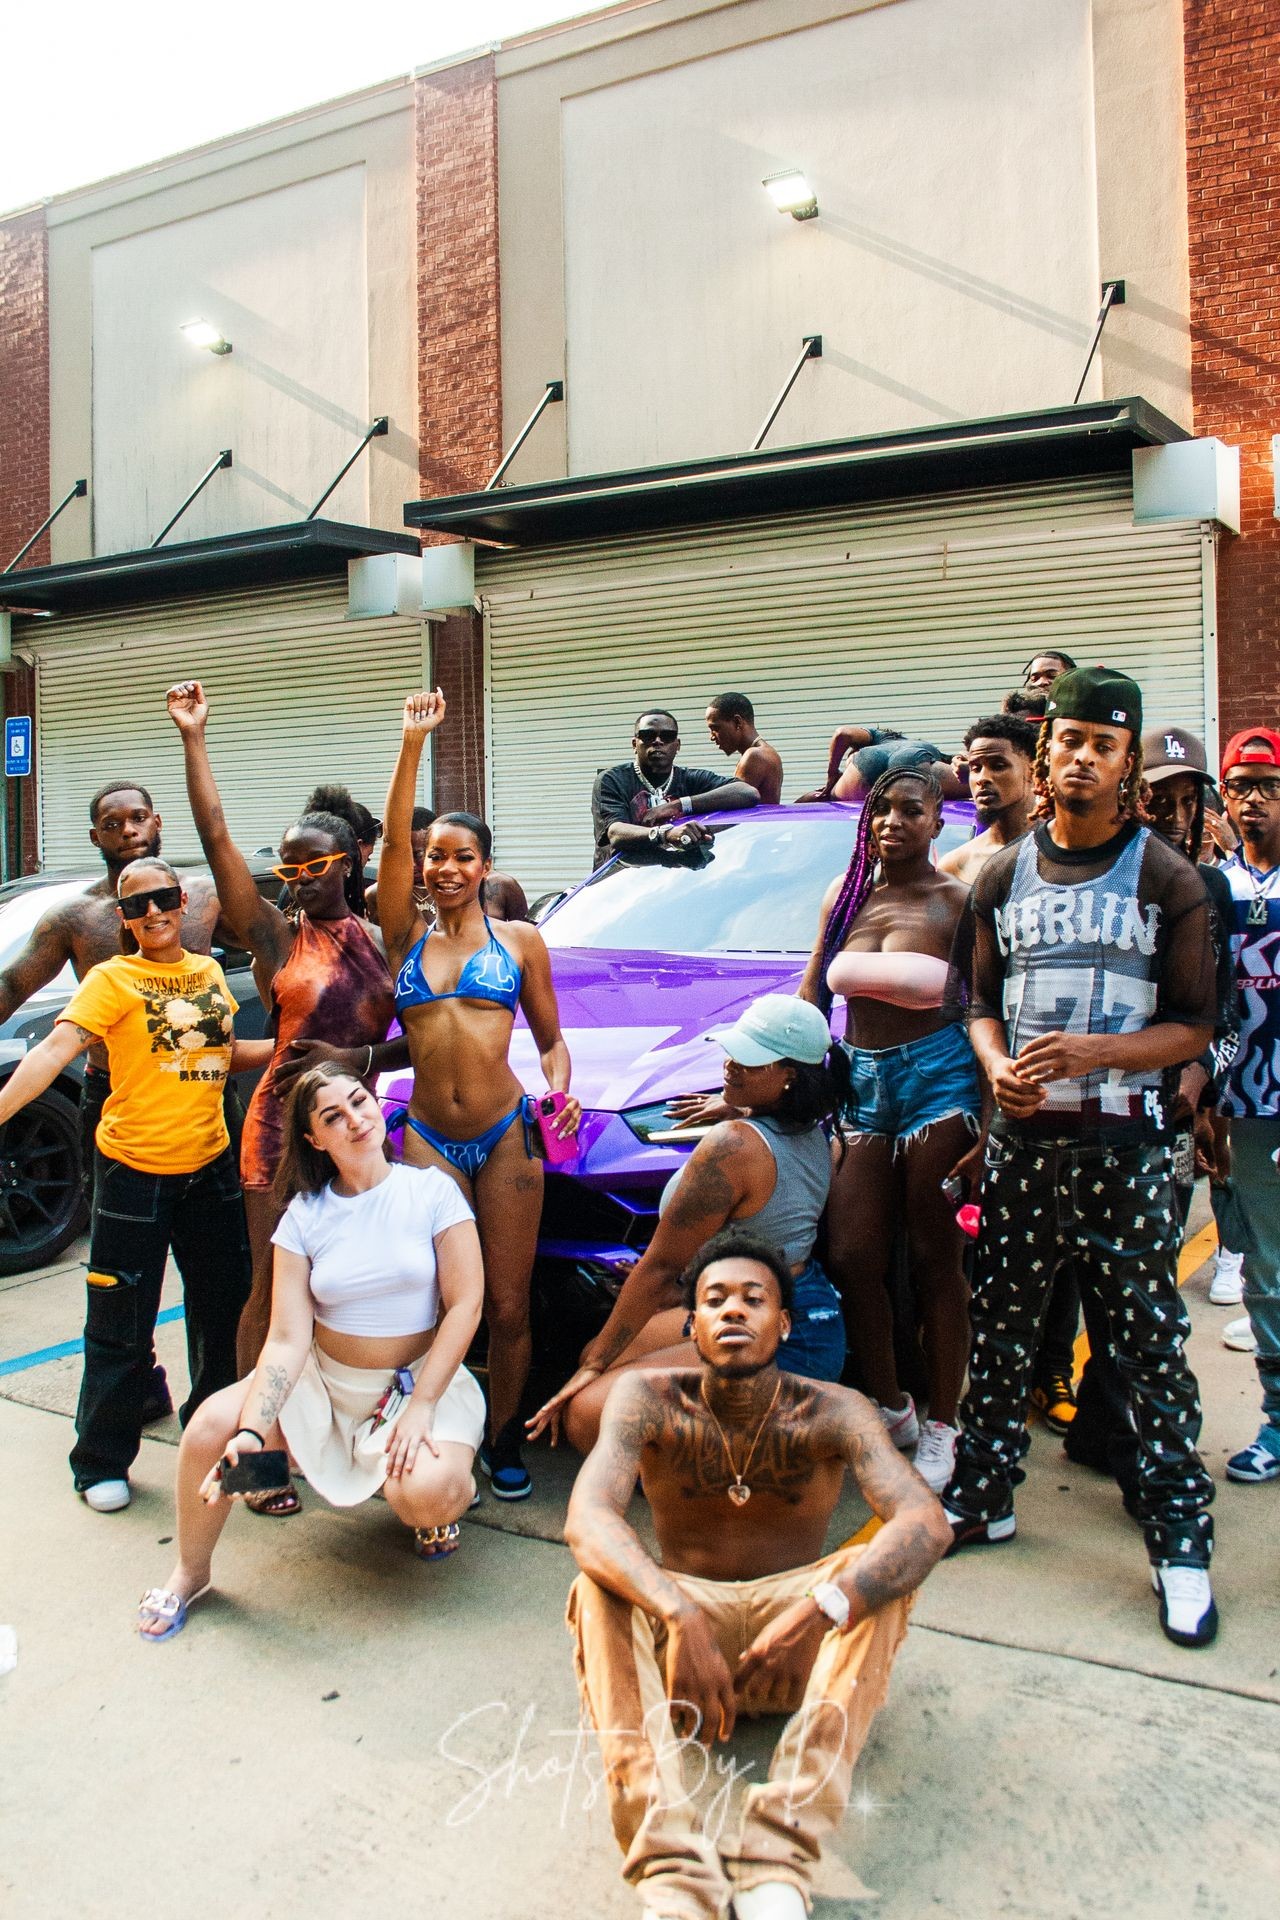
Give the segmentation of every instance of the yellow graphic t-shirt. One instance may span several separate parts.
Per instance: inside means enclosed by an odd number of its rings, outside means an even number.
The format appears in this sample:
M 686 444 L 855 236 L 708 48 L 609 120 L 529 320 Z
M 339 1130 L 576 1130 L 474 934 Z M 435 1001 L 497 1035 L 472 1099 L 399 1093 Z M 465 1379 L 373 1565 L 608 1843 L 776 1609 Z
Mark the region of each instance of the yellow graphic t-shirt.
M 219 964 L 211 958 L 184 952 L 179 963 L 158 965 L 140 954 L 115 956 L 91 968 L 59 1018 L 101 1037 L 107 1047 L 112 1085 L 95 1136 L 103 1154 L 145 1173 L 190 1173 L 209 1163 L 230 1144 L 222 1106 L 224 1085 L 230 1066 L 235 1003 Z

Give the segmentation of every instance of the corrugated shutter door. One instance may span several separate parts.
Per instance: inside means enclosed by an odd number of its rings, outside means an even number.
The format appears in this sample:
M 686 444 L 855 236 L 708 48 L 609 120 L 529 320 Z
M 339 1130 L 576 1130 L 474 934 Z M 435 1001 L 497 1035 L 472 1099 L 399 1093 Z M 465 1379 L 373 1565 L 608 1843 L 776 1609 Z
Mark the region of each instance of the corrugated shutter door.
M 92 793 L 108 778 L 133 777 L 147 785 L 165 822 L 165 852 L 181 860 L 200 857 L 186 798 L 181 748 L 164 703 L 166 688 L 179 678 L 200 678 L 211 700 L 210 751 L 232 836 L 245 851 L 276 844 L 313 786 L 339 780 L 376 813 L 380 813 L 398 747 L 404 693 L 423 683 L 424 629 L 415 618 L 346 619 L 346 591 L 330 581 L 60 620 L 26 636 L 37 658 L 41 857 L 45 868 L 77 868 L 89 861 L 87 804 Z
M 1205 731 L 1205 550 L 1199 523 L 1135 528 L 1128 482 L 1107 477 L 849 510 L 530 553 L 490 553 L 479 560 L 488 654 L 490 816 L 498 864 L 518 875 L 530 897 L 582 877 L 591 864 L 590 789 L 597 769 L 627 758 L 634 716 L 649 702 L 672 707 L 682 724 L 681 762 L 732 771 L 708 740 L 702 715 L 708 697 L 733 688 L 752 697 L 761 731 L 783 753 L 786 799 L 819 784 L 833 726 L 856 721 L 896 726 L 953 750 L 973 720 L 997 709 L 1030 655 L 1047 646 L 1130 670 L 1145 688 L 1150 718 Z

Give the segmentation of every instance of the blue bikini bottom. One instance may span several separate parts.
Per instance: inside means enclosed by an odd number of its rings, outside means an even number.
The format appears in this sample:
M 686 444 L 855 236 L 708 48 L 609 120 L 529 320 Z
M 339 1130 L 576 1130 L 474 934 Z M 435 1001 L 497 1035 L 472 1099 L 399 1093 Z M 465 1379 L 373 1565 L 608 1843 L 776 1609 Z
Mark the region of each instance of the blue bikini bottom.
M 406 1111 L 404 1124 L 468 1178 L 474 1178 L 483 1168 L 494 1149 L 518 1118 L 524 1121 L 526 1136 L 526 1150 L 532 1155 L 529 1134 L 529 1099 L 525 1096 L 509 1113 L 480 1135 L 466 1140 L 454 1140 L 437 1132 Z

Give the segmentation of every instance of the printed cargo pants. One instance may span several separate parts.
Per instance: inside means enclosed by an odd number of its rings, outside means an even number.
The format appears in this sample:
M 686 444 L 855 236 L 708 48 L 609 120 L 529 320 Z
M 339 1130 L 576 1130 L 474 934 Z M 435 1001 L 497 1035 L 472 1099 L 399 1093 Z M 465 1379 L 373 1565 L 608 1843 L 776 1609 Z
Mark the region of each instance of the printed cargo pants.
M 1026 1409 L 1036 1335 L 1057 1261 L 1072 1259 L 1085 1297 L 1092 1291 L 1106 1318 L 1112 1347 L 1138 1436 L 1137 1493 L 1133 1504 L 1152 1562 L 1207 1566 L 1212 1548 L 1212 1481 L 1195 1448 L 1201 1425 L 1199 1391 L 1183 1350 L 1190 1325 L 1176 1287 L 1181 1220 L 1167 1141 L 1128 1142 L 1116 1135 L 1049 1140 L 1011 1130 L 993 1130 L 988 1140 L 971 1315 L 973 1342 L 955 1471 L 943 1499 L 949 1510 L 973 1520 L 991 1520 L 1008 1513 L 1029 1444 Z
M 664 1682 L 665 1627 L 643 1611 L 580 1574 L 570 1591 L 567 1620 L 576 1645 L 576 1665 L 584 1712 L 600 1739 L 613 1831 L 625 1855 L 623 1877 L 638 1890 L 645 1914 L 679 1920 L 712 1920 L 726 1914 L 734 1891 L 773 1881 L 791 1882 L 807 1895 L 822 1841 L 844 1818 L 855 1763 L 887 1692 L 892 1662 L 906 1634 L 911 1598 L 893 1601 L 847 1631 L 825 1633 L 802 1695 L 752 1698 L 745 1712 L 790 1714 L 772 1758 L 768 1780 L 749 1787 L 737 1828 L 728 1835 L 708 1831 L 695 1803 L 696 1781 L 712 1765 L 706 1750 L 676 1734 Z M 855 1545 L 800 1568 L 750 1581 L 716 1581 L 669 1572 L 706 1617 L 731 1673 L 759 1631 L 818 1582 L 842 1577 L 865 1550 Z

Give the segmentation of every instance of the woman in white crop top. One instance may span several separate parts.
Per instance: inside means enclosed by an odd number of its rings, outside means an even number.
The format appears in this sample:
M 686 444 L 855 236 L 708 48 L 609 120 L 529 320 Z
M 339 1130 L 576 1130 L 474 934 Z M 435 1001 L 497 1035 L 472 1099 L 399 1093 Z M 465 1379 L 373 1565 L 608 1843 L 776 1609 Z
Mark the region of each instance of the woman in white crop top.
M 254 1375 L 203 1402 L 184 1432 L 177 1465 L 178 1561 L 165 1588 L 148 1591 L 139 1610 L 142 1637 L 160 1641 L 181 1630 L 189 1604 L 210 1585 L 212 1554 L 231 1506 L 221 1487 L 223 1468 L 264 1449 L 286 1449 L 316 1491 L 336 1506 L 355 1505 L 383 1489 L 391 1509 L 413 1530 L 419 1557 L 435 1559 L 456 1550 L 460 1516 L 474 1499 L 473 1460 L 485 1429 L 484 1395 L 462 1362 L 480 1319 L 484 1273 L 473 1213 L 454 1182 L 435 1169 L 390 1165 L 384 1152 L 386 1132 L 378 1102 L 356 1078 L 329 1062 L 298 1077 L 287 1106 L 278 1196 L 289 1203 L 276 1231 L 270 1330 Z

